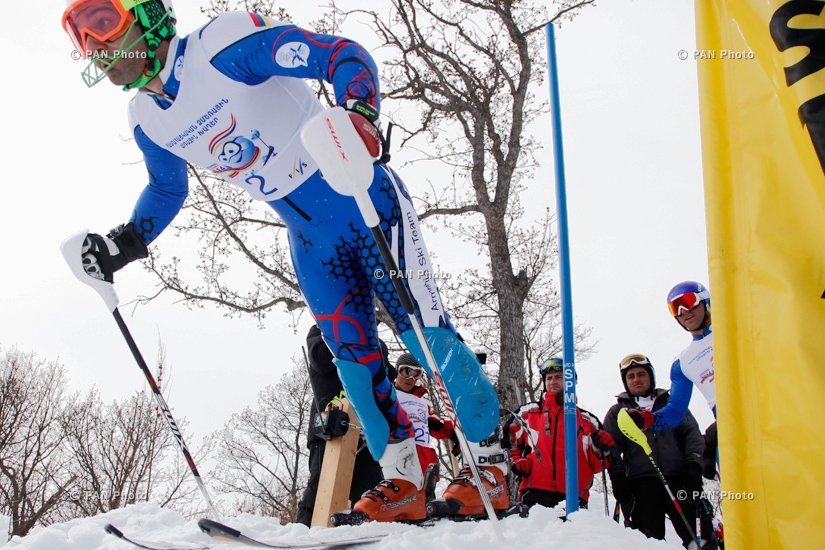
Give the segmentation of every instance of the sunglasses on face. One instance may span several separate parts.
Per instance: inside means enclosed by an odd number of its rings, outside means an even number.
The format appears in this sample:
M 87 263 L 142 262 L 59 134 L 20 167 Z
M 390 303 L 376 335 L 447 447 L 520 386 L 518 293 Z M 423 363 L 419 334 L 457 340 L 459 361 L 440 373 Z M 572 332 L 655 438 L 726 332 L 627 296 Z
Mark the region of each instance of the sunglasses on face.
M 423 368 L 419 367 L 409 366 L 402 366 L 398 368 L 398 374 L 404 378 L 411 379 L 416 379 L 420 378 L 423 374 Z

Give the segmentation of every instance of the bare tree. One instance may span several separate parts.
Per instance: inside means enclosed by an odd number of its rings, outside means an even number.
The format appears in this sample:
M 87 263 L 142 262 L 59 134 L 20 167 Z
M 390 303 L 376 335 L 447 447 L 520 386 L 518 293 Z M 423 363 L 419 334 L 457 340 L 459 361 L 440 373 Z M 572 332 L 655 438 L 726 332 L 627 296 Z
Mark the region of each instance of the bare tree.
M 68 468 L 78 480 L 66 496 L 61 512 L 64 520 L 72 517 L 96 515 L 140 501 L 155 500 L 162 506 L 176 506 L 183 507 L 192 503 L 197 488 L 185 485 L 191 474 L 177 448 L 165 418 L 158 408 L 152 393 L 147 389 L 135 392 L 131 398 L 105 405 L 94 387 L 82 400 L 76 400 L 68 406 L 62 420 L 66 451 L 70 459 Z M 159 388 L 163 386 L 169 373 L 165 358 L 165 348 L 161 340 L 154 376 Z M 186 422 L 178 422 L 178 428 L 185 429 Z
M 259 393 L 257 408 L 246 408 L 241 414 L 235 414 L 223 429 L 215 434 L 218 466 L 212 475 L 219 480 L 221 492 L 235 495 L 237 510 L 279 517 L 283 523 L 295 521 L 298 502 L 308 480 L 306 438 L 312 394 L 306 367 L 293 360 L 293 368 L 279 380 L 275 386 L 268 386 Z
M 485 270 L 472 270 L 445 292 L 458 295 L 457 314 L 467 320 L 481 319 L 475 335 L 499 363 L 499 393 L 503 407 L 513 408 L 518 400 L 506 381 L 514 380 L 518 388 L 527 388 L 525 363 L 528 332 L 552 328 L 552 321 L 532 328 L 526 316 L 530 302 L 538 303 L 541 298 L 552 298 L 542 305 L 550 310 L 557 301 L 545 273 L 555 264 L 556 248 L 550 233 L 551 219 L 549 215 L 534 225 L 519 223 L 525 212 L 518 198 L 536 163 L 533 155 L 538 145 L 527 133 L 527 128 L 542 111 L 531 91 L 544 80 L 543 30 L 547 22 L 570 16 L 594 0 L 555 0 L 552 14 L 546 7 L 519 0 L 454 0 L 446 3 L 423 0 L 391 0 L 390 13 L 355 9 L 348 14 L 367 15 L 384 45 L 394 52 L 393 59 L 383 66 L 384 96 L 418 105 L 420 117 L 403 142 L 411 147 L 418 136 L 426 139 L 424 159 L 437 160 L 452 167 L 454 185 L 423 196 L 424 211 L 419 218 L 442 217 L 455 234 L 476 246 L 489 260 Z
M 64 466 L 60 420 L 63 413 L 66 381 L 64 368 L 57 363 L 37 359 L 33 353 L 25 354 L 13 348 L 0 351 L 0 511 L 10 517 L 10 534 L 24 536 L 37 524 L 48 525 L 48 519 L 63 492 L 73 481 L 71 474 Z
M 146 391 L 139 391 L 127 400 L 104 405 L 97 390 L 93 389 L 64 418 L 66 441 L 72 457 L 70 468 L 79 480 L 69 494 L 72 502 L 79 510 L 79 516 L 89 516 L 119 508 L 128 504 L 153 498 L 159 479 L 157 470 L 167 453 L 174 445 L 164 419 L 159 416 L 152 396 Z

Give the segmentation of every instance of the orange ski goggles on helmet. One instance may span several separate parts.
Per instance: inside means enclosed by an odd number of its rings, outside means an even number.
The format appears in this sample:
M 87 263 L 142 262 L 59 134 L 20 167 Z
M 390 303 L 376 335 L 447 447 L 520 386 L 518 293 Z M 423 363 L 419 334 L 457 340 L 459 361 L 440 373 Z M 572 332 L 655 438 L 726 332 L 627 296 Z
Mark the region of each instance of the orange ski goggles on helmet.
M 117 38 L 126 33 L 135 20 L 135 16 L 131 13 L 130 9 L 147 0 L 79 0 L 70 4 L 63 14 L 62 22 L 64 29 L 71 39 L 75 47 L 84 57 L 88 56 L 87 40 L 91 36 L 99 41 L 104 42 Z

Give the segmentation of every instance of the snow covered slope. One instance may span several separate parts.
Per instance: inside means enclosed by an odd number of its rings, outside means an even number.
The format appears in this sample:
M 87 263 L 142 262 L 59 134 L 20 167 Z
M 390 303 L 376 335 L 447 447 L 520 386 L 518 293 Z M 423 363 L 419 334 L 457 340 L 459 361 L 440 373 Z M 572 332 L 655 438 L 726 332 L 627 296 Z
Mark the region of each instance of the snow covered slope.
M 500 522 L 504 540 L 497 540 L 493 527 L 487 522 L 471 522 L 459 523 L 444 521 L 427 528 L 396 524 L 368 524 L 360 526 L 310 530 L 302 525 L 279 526 L 274 520 L 246 515 L 225 519 L 225 523 L 259 540 L 284 542 L 322 538 L 326 540 L 347 538 L 363 534 L 389 533 L 384 541 L 363 548 L 373 550 L 428 550 L 449 549 L 465 550 L 506 549 L 529 550 L 565 549 L 588 550 L 659 550 L 682 548 L 669 524 L 667 542 L 648 540 L 638 532 L 624 528 L 603 515 L 601 495 L 592 494 L 593 509 L 577 512 L 567 523 L 557 519 L 560 512 L 535 506 L 528 518 L 510 517 Z M 110 522 L 129 536 L 145 540 L 174 542 L 209 543 L 211 539 L 199 531 L 195 520 L 187 520 L 174 511 L 161 508 L 153 503 L 142 503 L 101 515 L 37 529 L 27 537 L 13 539 L 3 549 L 48 550 L 129 550 L 132 546 L 104 532 L 104 526 Z M 219 548 L 243 548 L 233 545 L 220 545 Z

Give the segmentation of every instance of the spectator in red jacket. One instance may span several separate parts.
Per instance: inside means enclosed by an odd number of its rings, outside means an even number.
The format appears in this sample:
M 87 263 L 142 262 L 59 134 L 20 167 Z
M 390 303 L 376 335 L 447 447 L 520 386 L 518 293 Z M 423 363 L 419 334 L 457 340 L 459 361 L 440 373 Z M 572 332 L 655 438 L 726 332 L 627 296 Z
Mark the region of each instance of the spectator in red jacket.
M 521 408 L 518 415 L 521 420 L 517 419 L 511 426 L 511 457 L 513 461 L 513 471 L 522 478 L 519 490 L 519 499 L 529 507 L 537 504 L 552 508 L 566 500 L 564 415 L 563 406 L 563 361 L 558 358 L 551 358 L 543 363 L 540 370 L 546 391 L 539 403 L 532 403 Z M 594 474 L 602 470 L 602 458 L 608 456 L 614 439 L 606 432 L 600 429 L 599 421 L 591 414 L 577 407 L 578 443 L 579 506 L 586 509 Z

